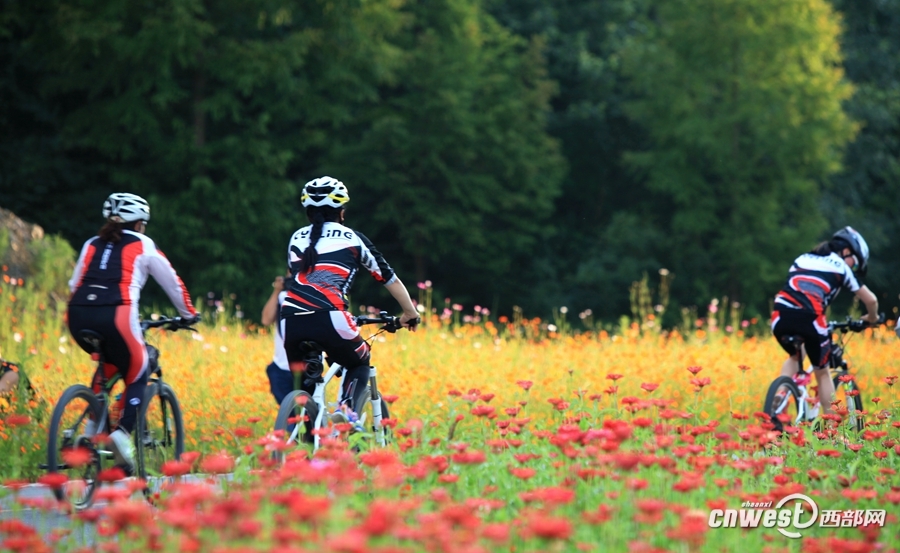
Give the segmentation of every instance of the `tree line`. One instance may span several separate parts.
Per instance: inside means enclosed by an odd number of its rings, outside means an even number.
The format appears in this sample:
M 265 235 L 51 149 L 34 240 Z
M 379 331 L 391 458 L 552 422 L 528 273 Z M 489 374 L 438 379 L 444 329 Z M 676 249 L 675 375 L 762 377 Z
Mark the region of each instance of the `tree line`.
M 147 3 L 124 0 L 0 0 L 0 205 L 67 238 L 76 247 L 100 227 L 100 204 L 111 191 L 133 191 L 150 199 L 153 217 L 148 229 L 195 293 L 236 293 L 251 315 L 264 302 L 272 277 L 283 271 L 289 234 L 305 222 L 297 194 L 304 181 L 326 173 L 345 181 L 351 193 L 347 223 L 367 233 L 408 284 L 431 279 L 439 296 L 505 311 L 516 305 L 535 315 L 564 304 L 608 319 L 629 311 L 629 284 L 665 266 L 674 276 L 670 297 L 674 307 L 704 304 L 722 294 L 745 305 L 748 313 L 764 314 L 793 257 L 847 223 L 864 233 L 873 251 L 869 285 L 891 306 L 900 287 L 900 229 L 889 208 L 900 200 L 897 179 L 899 7 L 879 1 L 771 0 L 169 0 Z M 381 302 L 380 290 L 363 278 L 352 294 L 355 303 Z

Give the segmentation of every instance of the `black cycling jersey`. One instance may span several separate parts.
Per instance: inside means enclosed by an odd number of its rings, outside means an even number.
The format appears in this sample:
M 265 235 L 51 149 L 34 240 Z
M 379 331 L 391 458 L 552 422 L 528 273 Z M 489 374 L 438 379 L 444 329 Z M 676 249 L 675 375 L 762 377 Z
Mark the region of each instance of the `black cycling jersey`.
M 846 288 L 852 292 L 858 292 L 860 285 L 850 267 L 835 253 L 825 256 L 810 253 L 806 253 L 797 258 L 791 267 L 786 284 L 775 298 L 775 309 L 780 310 L 800 310 L 822 316 L 829 305 L 838 294 L 841 288 Z
M 336 222 L 325 222 L 323 228 L 322 235 L 316 244 L 317 262 L 309 273 L 300 272 L 303 256 L 310 242 L 311 225 L 299 229 L 291 238 L 288 253 L 288 261 L 293 275 L 286 299 L 282 307 L 282 316 L 288 316 L 310 311 L 323 310 L 334 310 L 345 311 L 347 307 L 346 296 L 358 271 L 365 268 L 379 283 L 388 284 L 396 278 L 393 270 L 373 244 L 362 234 Z

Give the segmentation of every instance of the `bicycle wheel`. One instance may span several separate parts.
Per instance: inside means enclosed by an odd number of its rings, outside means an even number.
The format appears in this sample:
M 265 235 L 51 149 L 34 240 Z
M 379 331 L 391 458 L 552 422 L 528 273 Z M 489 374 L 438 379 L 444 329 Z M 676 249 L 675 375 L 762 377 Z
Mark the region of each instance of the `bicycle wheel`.
M 373 445 L 383 446 L 392 443 L 392 434 L 391 429 L 383 424 L 383 421 L 390 418 L 387 402 L 380 398 L 379 399 L 381 405 L 382 421 L 380 428 L 376 429 L 374 423 L 373 405 L 371 401 L 371 389 L 367 388 L 362 397 L 362 407 L 358 411 L 359 423 L 365 430 L 366 437 L 371 439 Z
M 98 483 L 95 478 L 102 468 L 102 455 L 90 438 L 85 435 L 86 426 L 91 417 L 100 422 L 103 413 L 100 401 L 89 387 L 82 385 L 74 385 L 65 390 L 53 410 L 50 422 L 47 455 L 46 470 L 50 473 L 64 474 L 68 480 L 66 484 L 52 490 L 58 501 L 68 501 L 77 511 L 91 506 Z M 90 459 L 85 463 L 77 462 L 77 467 L 68 463 L 74 460 L 66 453 L 81 448 L 90 453 Z
M 865 423 L 863 417 L 858 415 L 856 411 L 863 411 L 863 399 L 855 380 L 850 380 L 847 382 L 841 382 L 840 377 L 849 375 L 848 371 L 841 371 L 835 374 L 833 380 L 835 391 L 835 400 L 839 400 L 848 411 L 846 422 L 852 428 L 859 432 L 864 431 Z
M 283 431 L 286 443 L 291 446 L 298 446 L 302 444 L 314 444 L 314 437 L 312 433 L 318 414 L 318 406 L 307 392 L 300 390 L 295 390 L 288 394 L 281 403 L 276 419 L 274 429 L 278 431 Z M 279 459 L 283 456 L 278 455 Z
M 799 389 L 791 377 L 781 376 L 771 383 L 766 396 L 764 408 L 764 412 L 769 415 L 775 428 L 779 433 L 783 431 L 784 425 L 778 415 L 787 415 L 796 421 L 800 413 L 800 409 L 801 395 Z
M 185 434 L 181 407 L 173 390 L 167 383 L 151 382 L 147 389 L 140 409 L 134 434 L 137 470 L 135 475 L 144 479 L 162 476 L 162 465 L 168 461 L 179 460 L 184 450 Z

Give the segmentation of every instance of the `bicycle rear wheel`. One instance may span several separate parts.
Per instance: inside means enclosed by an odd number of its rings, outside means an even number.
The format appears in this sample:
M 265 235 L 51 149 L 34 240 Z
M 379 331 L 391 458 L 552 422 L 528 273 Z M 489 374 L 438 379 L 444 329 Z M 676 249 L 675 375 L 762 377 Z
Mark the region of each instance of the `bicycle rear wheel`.
M 801 406 L 801 395 L 799 389 L 791 377 L 779 376 L 770 386 L 766 396 L 764 407 L 764 412 L 770 417 L 776 431 L 781 432 L 784 430 L 784 424 L 781 419 L 786 415 L 795 421 L 799 418 Z
M 291 447 L 296 447 L 305 444 L 314 444 L 313 431 L 319 410 L 318 406 L 307 392 L 300 390 L 295 390 L 288 394 L 281 403 L 274 426 L 274 430 L 284 432 L 284 441 Z M 283 454 L 279 452 L 277 456 L 279 460 L 283 458 Z
M 165 462 L 179 460 L 184 450 L 185 433 L 181 408 L 173 389 L 166 383 L 155 381 L 148 386 L 138 417 L 134 434 L 137 469 L 136 475 L 144 479 L 162 476 L 162 467 Z
M 74 385 L 65 390 L 53 410 L 49 428 L 46 470 L 50 473 L 58 473 L 67 476 L 67 483 L 52 490 L 58 501 L 68 501 L 74 509 L 81 510 L 90 506 L 99 483 L 96 478 L 102 467 L 102 456 L 91 439 L 85 434 L 87 422 L 91 419 L 100 421 L 103 413 L 101 403 L 91 389 L 83 385 Z M 71 453 L 76 450 L 87 453 L 81 460 L 79 453 Z
M 393 439 L 391 429 L 382 422 L 390 418 L 388 404 L 381 398 L 379 398 L 381 409 L 382 421 L 379 428 L 375 427 L 373 403 L 371 400 L 371 388 L 367 388 L 361 399 L 362 407 L 358 410 L 359 422 L 364 429 L 367 436 L 372 441 L 371 445 L 376 445 L 381 446 L 390 444 Z
M 859 432 L 864 431 L 865 423 L 863 417 L 856 413 L 863 410 L 863 399 L 855 380 L 850 380 L 844 383 L 839 379 L 843 376 L 849 376 L 848 371 L 841 371 L 834 375 L 833 381 L 835 390 L 835 400 L 839 400 L 848 411 L 846 422 L 849 426 Z

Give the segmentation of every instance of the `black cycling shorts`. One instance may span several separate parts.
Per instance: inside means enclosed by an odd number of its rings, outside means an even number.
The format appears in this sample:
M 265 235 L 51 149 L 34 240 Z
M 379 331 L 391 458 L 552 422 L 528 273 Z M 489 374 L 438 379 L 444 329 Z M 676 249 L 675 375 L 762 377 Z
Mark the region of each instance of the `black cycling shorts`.
M 804 340 L 803 345 L 811 364 L 817 368 L 822 368 L 828 365 L 831 349 L 831 337 L 824 317 L 807 311 L 785 309 L 774 311 L 772 317 L 772 332 L 784 350 L 791 355 L 795 353 L 790 345 L 783 342 L 782 338 L 788 336 L 801 336 Z
M 355 323 L 350 314 L 344 311 L 330 310 L 317 310 L 288 315 L 282 319 L 284 344 L 289 364 L 293 366 L 305 362 L 308 349 L 304 346 L 304 342 L 314 342 L 321 346 L 332 363 L 337 363 L 348 369 L 369 365 L 370 357 L 369 345 L 363 340 Z

